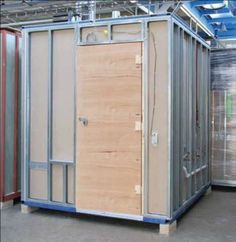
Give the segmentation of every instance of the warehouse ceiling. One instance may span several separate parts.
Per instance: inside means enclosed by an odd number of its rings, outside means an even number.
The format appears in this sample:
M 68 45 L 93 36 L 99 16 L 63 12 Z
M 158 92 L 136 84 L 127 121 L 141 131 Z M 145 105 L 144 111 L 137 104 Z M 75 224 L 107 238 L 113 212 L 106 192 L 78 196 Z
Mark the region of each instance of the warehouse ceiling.
M 185 2 L 185 7 L 200 21 L 211 31 L 216 38 L 221 39 L 236 39 L 236 0 L 197 0 L 193 1 Z
M 48 22 L 53 21 L 67 21 L 74 17 L 76 20 L 85 19 L 89 19 L 91 12 L 96 14 L 96 18 L 111 17 L 113 11 L 119 11 L 122 16 L 128 16 L 144 14 L 149 14 L 161 8 L 164 3 L 171 5 L 180 1 L 176 0 L 172 1 L 161 0 L 157 1 L 151 0 L 146 0 L 138 1 L 133 0 L 117 1 L 112 0 L 100 1 L 101 0 L 93 1 L 88 1 L 66 0 L 68 1 L 60 0 L 62 1 L 54 0 L 20 0 L 16 1 L 8 0 L 0 0 L 1 6 L 1 24 L 10 24 L 11 26 L 15 26 L 19 23 L 25 22 L 24 25 L 28 22 L 34 21 L 38 23 Z
M 44 0 L 23 0 L 19 1 L 1 0 L 1 19 L 2 23 L 7 24 L 22 22 L 28 22 L 32 21 L 39 22 L 43 19 L 45 22 L 55 19 L 53 20 L 63 21 L 63 18 L 67 19 L 67 16 L 71 14 L 80 16 L 81 14 L 85 17 L 89 13 L 90 9 L 94 7 L 94 1 L 79 1 L 71 0 L 63 1 L 51 0 L 46 1 Z M 103 9 L 108 7 L 112 1 L 106 1 L 103 6 L 103 0 L 100 4 Z
M 94 1 L 90 0 L 86 1 L 70 0 L 0 0 L 1 14 L 0 12 L 1 23 L 1 27 L 14 27 L 18 28 L 25 25 L 31 24 L 38 24 L 54 22 L 69 21 L 74 21 L 90 19 L 90 20 L 123 16 L 127 16 L 159 14 L 170 12 L 176 10 L 176 6 L 186 11 L 175 11 L 176 14 L 180 17 L 191 27 L 195 28 L 198 33 L 204 38 L 208 38 L 210 36 L 214 36 L 220 39 L 232 38 L 236 38 L 236 0 L 171 0 L 117 0 L 100 0 Z

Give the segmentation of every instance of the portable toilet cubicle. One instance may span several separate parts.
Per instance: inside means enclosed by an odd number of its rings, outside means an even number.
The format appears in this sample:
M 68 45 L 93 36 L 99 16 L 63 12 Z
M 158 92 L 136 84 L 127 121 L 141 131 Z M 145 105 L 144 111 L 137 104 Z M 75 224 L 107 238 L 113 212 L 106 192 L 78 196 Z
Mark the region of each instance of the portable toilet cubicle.
M 0 196 L 1 208 L 13 204 L 13 200 L 20 196 L 20 160 L 19 137 L 19 112 L 20 108 L 19 101 L 20 69 L 20 54 L 19 54 L 21 43 L 20 33 L 10 29 L 2 29 L 1 27 L 0 32 L 0 107 L 0 135 L 1 139 L 0 144 Z
M 24 40 L 24 63 L 22 91 L 23 103 L 22 130 L 23 156 L 23 209 L 37 207 L 91 214 L 163 224 L 171 224 L 207 190 L 210 184 L 209 169 L 209 114 L 209 48 L 207 44 L 172 16 L 156 16 L 152 17 L 108 20 L 25 28 L 23 32 Z
M 220 49 L 211 51 L 211 70 L 212 106 L 212 183 L 215 185 L 232 186 L 236 186 L 236 49 Z

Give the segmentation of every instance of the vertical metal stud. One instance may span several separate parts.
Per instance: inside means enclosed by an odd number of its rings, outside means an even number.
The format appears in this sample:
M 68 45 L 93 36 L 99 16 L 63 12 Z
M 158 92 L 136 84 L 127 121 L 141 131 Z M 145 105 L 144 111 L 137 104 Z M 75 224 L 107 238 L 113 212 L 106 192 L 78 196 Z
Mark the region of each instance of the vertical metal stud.
M 21 105 L 21 149 L 22 147 L 21 156 L 22 165 L 21 170 L 21 200 L 25 200 L 26 198 L 26 187 L 27 181 L 26 179 L 27 175 L 26 168 L 26 144 L 25 146 L 26 140 L 26 134 L 25 136 L 26 130 L 25 126 L 26 122 L 26 97 L 26 90 L 25 92 L 26 84 L 26 78 L 27 80 L 25 66 L 26 59 L 26 55 L 23 55 L 22 58 L 22 66 L 21 81 L 21 98 L 22 96 Z M 23 40 L 22 43 L 22 49 L 23 53 L 26 53 L 26 47 L 27 49 L 26 42 L 26 33 L 24 30 L 22 33 Z
M 198 144 L 198 140 L 197 136 L 198 132 L 197 123 L 197 94 L 198 72 L 198 54 L 197 41 L 195 38 L 194 43 L 194 52 L 195 54 L 194 59 L 194 63 L 195 69 L 194 67 L 195 72 L 194 79 L 194 92 L 193 90 L 194 96 L 194 128 L 194 158 L 193 156 L 194 162 L 194 170 L 198 169 L 197 168 L 197 160 Z M 196 193 L 198 188 L 197 179 L 197 175 L 195 172 L 194 177 L 194 193 Z
M 192 170 L 192 120 L 193 122 L 192 117 L 193 117 L 192 112 L 192 61 L 191 63 L 192 57 L 192 38 L 190 35 L 188 38 L 188 61 L 189 65 L 188 72 L 188 108 L 189 112 L 188 129 L 189 134 L 188 135 L 188 149 L 189 155 L 188 166 L 188 170 L 191 174 Z M 191 175 L 189 179 L 188 177 L 188 200 L 192 195 L 192 182 L 191 177 L 192 177 Z
M 210 82 L 211 69 L 210 58 L 210 50 L 207 50 L 208 63 L 207 68 L 208 66 L 208 77 L 207 84 L 208 92 L 207 90 L 208 101 L 208 159 L 207 163 L 208 161 L 207 181 L 210 182 L 211 178 L 211 171 L 210 167 L 211 163 L 210 164 L 211 152 L 211 143 L 212 141 L 211 136 L 209 136 L 212 132 L 211 131 L 211 108 L 210 110 L 211 104 L 211 99 Z
M 175 43 L 176 41 L 175 56 L 175 74 L 176 78 L 174 83 L 175 85 L 174 91 L 175 93 L 175 101 L 174 99 L 175 106 L 175 110 L 174 108 L 175 114 L 175 119 L 174 117 L 175 122 L 175 126 L 176 126 L 174 134 L 175 138 L 175 150 L 174 152 L 176 156 L 176 159 L 174 163 L 175 169 L 175 174 L 176 178 L 175 183 L 175 192 L 176 194 L 175 209 L 178 209 L 180 204 L 180 174 L 179 170 L 180 162 L 180 151 L 179 147 L 180 129 L 180 111 L 179 113 L 180 107 L 180 81 L 181 79 L 180 74 L 181 76 L 180 66 L 181 60 L 180 62 L 181 51 L 180 49 L 181 41 L 180 39 L 181 31 L 180 27 L 176 25 L 177 30 Z
M 63 203 L 67 203 L 68 202 L 67 200 L 67 196 L 68 190 L 67 192 L 68 188 L 67 190 L 68 186 L 68 184 L 67 180 L 68 182 L 67 176 L 68 172 L 67 174 L 67 164 L 64 163 L 63 166 Z
M 142 67 L 143 68 L 142 77 L 142 81 L 143 93 L 142 98 L 143 98 L 142 102 L 143 118 L 143 136 L 142 141 L 144 145 L 142 153 L 142 172 L 143 182 L 142 180 L 143 186 L 143 196 L 142 203 L 143 213 L 147 215 L 149 210 L 148 205 L 148 180 L 149 158 L 148 152 L 149 148 L 149 131 L 148 133 L 149 128 L 148 117 L 149 117 L 148 98 L 149 87 L 148 80 L 148 53 L 149 49 L 148 48 L 148 33 L 149 26 L 147 21 L 143 21 L 141 27 L 142 31 L 143 45 L 143 57 L 144 59 Z
M 111 43 L 112 41 L 112 28 L 111 24 L 109 24 L 107 25 L 108 37 L 108 42 Z
M 25 122 L 26 122 L 24 127 L 25 135 L 25 154 L 24 158 L 25 162 L 25 170 L 26 174 L 25 183 L 25 199 L 29 198 L 30 196 L 30 131 L 31 129 L 30 124 L 30 120 L 31 104 L 30 106 L 31 100 L 31 94 L 30 96 L 31 84 L 30 76 L 31 70 L 31 65 L 30 61 L 31 55 L 31 38 L 30 33 L 26 31 L 25 33 L 26 37 L 25 44 L 25 50 L 29 50 L 28 51 L 25 57 L 24 69 L 26 77 L 25 80 L 25 84 L 24 89 L 26 98 L 25 103 L 24 109 L 25 111 Z
M 174 208 L 173 199 L 173 122 L 173 71 L 173 37 L 174 39 L 173 30 L 173 24 L 172 19 L 171 17 L 168 21 L 168 48 L 169 46 L 168 55 L 168 64 L 169 68 L 168 73 L 168 121 L 168 201 L 168 212 L 167 216 L 171 217 L 173 213 L 173 206 Z
M 204 164 L 203 145 L 204 147 L 204 122 L 203 118 L 204 112 L 204 105 L 203 101 L 202 96 L 204 92 L 203 87 L 204 75 L 203 68 L 204 70 L 203 61 L 203 47 L 204 46 L 200 45 L 200 52 L 201 56 L 200 61 L 200 80 L 199 85 L 200 83 L 199 93 L 200 111 L 200 157 L 201 155 L 199 167 L 202 167 Z M 200 171 L 201 178 L 200 185 L 200 189 L 203 185 L 204 178 L 203 175 L 203 170 Z
M 77 164 L 76 157 L 77 159 L 76 154 L 77 134 L 77 75 L 76 71 L 77 61 L 77 44 L 79 43 L 80 39 L 80 29 L 78 25 L 78 28 L 74 29 L 75 38 L 74 43 L 74 81 L 74 148 L 73 153 L 74 151 L 73 162 L 73 183 L 73 187 L 74 197 L 75 199 L 76 187 L 76 162 Z
M 52 199 L 52 166 L 50 162 L 52 154 L 52 93 L 53 83 L 52 71 L 53 61 L 52 44 L 53 46 L 52 40 L 53 36 L 52 35 L 52 31 L 50 30 L 48 30 L 48 132 L 48 138 L 47 143 L 48 141 L 47 150 L 48 154 L 47 155 L 48 161 L 47 159 L 48 165 L 48 201 L 51 201 Z
M 181 118 L 180 127 L 180 136 L 179 140 L 180 140 L 179 144 L 180 154 L 179 175 L 179 179 L 180 186 L 179 184 L 180 190 L 180 195 L 179 193 L 180 203 L 180 207 L 183 203 L 183 178 L 183 155 L 183 129 L 184 125 L 182 121 L 183 113 L 183 104 L 182 100 L 183 96 L 183 78 L 184 80 L 183 71 L 183 64 L 180 69 L 180 90 L 179 94 L 180 102 L 180 120 Z M 181 27 L 180 38 L 180 60 L 182 60 L 184 59 L 183 52 L 184 49 L 183 46 L 184 39 L 183 41 L 184 35 L 184 31 Z M 181 63 L 183 63 L 182 61 Z
M 196 168 L 196 55 L 196 40 L 194 39 L 192 39 L 192 62 L 191 60 L 192 66 L 192 76 L 191 74 L 192 82 L 192 159 L 191 172 L 193 172 Z M 192 195 L 194 195 L 196 190 L 196 179 L 195 181 L 196 176 L 194 174 L 191 178 L 192 188 Z

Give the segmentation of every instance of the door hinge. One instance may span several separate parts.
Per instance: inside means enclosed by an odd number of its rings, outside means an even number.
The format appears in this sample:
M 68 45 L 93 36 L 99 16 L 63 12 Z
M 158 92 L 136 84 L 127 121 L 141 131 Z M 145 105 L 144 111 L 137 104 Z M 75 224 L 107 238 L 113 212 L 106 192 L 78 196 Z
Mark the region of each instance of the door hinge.
M 141 55 L 136 55 L 135 59 L 135 63 L 138 65 L 143 63 L 143 59 Z
M 140 186 L 142 185 L 135 185 L 135 193 L 137 194 L 141 194 L 142 187 Z

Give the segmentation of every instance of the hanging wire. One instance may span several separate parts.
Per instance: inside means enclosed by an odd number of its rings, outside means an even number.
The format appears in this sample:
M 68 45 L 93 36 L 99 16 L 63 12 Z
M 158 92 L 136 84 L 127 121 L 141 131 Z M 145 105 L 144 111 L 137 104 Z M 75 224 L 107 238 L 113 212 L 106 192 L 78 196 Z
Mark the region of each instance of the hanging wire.
M 156 43 L 155 36 L 152 31 L 151 33 L 152 39 L 154 50 L 154 69 L 153 84 L 153 88 L 154 92 L 153 97 L 153 105 L 152 112 L 151 123 L 150 134 L 152 134 L 153 130 L 153 126 L 155 114 L 156 108 L 156 90 L 157 92 L 156 87 L 157 89 L 156 81 L 157 75 L 156 77 L 157 63 L 157 54 Z

